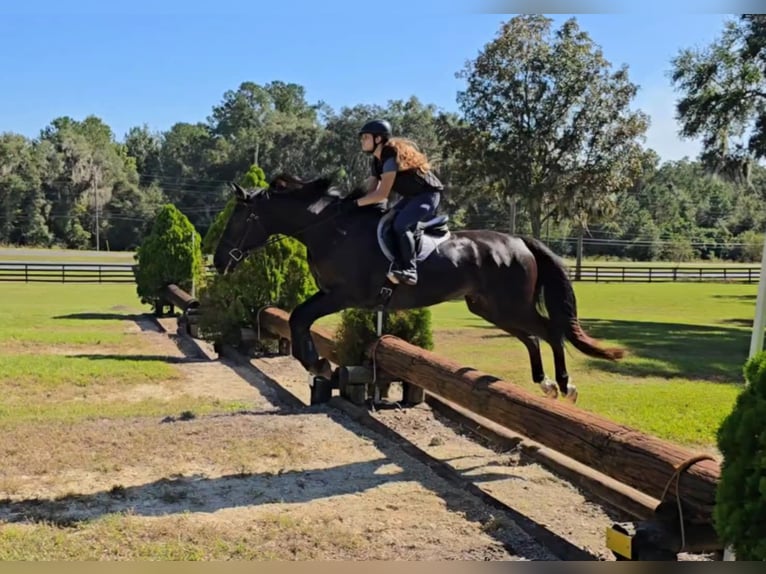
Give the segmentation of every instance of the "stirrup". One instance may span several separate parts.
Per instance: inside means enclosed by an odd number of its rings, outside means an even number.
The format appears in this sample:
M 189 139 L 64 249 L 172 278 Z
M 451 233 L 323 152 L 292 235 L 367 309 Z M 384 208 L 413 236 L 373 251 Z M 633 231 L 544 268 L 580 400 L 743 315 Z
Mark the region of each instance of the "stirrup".
M 417 271 L 418 270 L 410 268 L 411 269 L 398 269 L 392 273 L 396 276 L 397 282 L 412 285 L 416 284 L 418 280 Z
M 399 268 L 395 261 L 392 261 L 389 266 L 387 273 L 387 278 L 391 283 L 398 284 L 399 280 L 395 273 L 399 270 Z

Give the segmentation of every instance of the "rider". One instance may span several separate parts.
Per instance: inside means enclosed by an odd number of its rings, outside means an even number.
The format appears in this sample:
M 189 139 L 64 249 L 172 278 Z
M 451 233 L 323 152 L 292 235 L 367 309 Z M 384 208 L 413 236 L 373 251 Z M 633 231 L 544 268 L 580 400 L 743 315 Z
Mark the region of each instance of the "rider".
M 393 265 L 388 275 L 390 281 L 416 285 L 417 279 L 415 245 L 413 231 L 418 222 L 433 218 L 440 202 L 443 185 L 431 170 L 428 160 L 415 143 L 405 138 L 393 137 L 390 122 L 376 119 L 365 123 L 359 131 L 362 150 L 372 156 L 372 173 L 366 182 L 367 194 L 355 201 L 358 207 L 378 203 L 387 199 L 391 191 L 398 193 L 402 198 L 395 208 L 397 213 L 393 222 L 393 228 L 398 240 L 398 265 Z

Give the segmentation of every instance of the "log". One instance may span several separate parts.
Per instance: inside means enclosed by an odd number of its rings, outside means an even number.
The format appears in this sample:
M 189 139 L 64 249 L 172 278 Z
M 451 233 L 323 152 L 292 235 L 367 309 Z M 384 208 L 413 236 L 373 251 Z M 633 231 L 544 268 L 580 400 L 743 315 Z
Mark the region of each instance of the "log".
M 170 284 L 165 287 L 164 296 L 167 302 L 179 308 L 185 312 L 193 309 L 195 310 L 199 308 L 200 304 L 198 301 L 175 284 Z
M 662 499 L 663 492 L 676 468 L 696 455 L 686 449 L 600 417 L 567 403 L 536 396 L 512 383 L 454 362 L 387 334 L 370 346 L 369 357 L 374 355 L 377 367 L 395 377 L 414 382 L 430 392 L 570 457 L 657 499 Z M 720 466 L 710 459 L 695 463 L 680 475 L 680 499 L 684 508 L 684 518 L 691 522 L 710 523 L 715 502 L 715 493 L 720 474 Z M 677 496 L 675 478 L 668 487 L 666 498 Z
M 535 460 L 593 496 L 634 518 L 641 519 L 650 519 L 660 501 L 643 493 L 554 450 L 473 413 L 462 407 L 431 394 L 426 401 L 432 409 L 446 415 L 451 419 L 459 423 L 470 432 L 483 438 L 509 451 L 518 450 L 531 459 Z
M 261 331 L 266 331 L 272 334 L 286 339 L 291 340 L 291 335 L 289 325 L 289 313 L 276 307 L 269 307 L 261 310 L 257 318 Z M 329 330 L 319 327 L 312 327 L 311 333 L 316 349 L 320 356 L 328 359 L 333 363 L 338 364 L 333 335 Z

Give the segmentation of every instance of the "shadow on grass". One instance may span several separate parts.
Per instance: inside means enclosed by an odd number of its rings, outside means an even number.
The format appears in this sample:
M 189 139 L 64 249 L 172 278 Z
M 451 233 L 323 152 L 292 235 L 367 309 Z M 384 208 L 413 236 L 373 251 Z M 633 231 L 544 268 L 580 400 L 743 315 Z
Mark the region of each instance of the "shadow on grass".
M 610 341 L 607 346 L 617 345 L 626 348 L 628 357 L 617 363 L 598 359 L 590 360 L 590 367 L 601 371 L 635 377 L 684 378 L 727 384 L 741 384 L 743 363 L 747 360 L 750 338 L 748 329 L 752 327 L 752 320 L 739 318 L 723 319 L 720 326 L 683 324 L 673 323 L 593 319 L 580 320 L 586 332 L 593 337 Z M 473 336 L 484 340 L 503 338 L 517 340 L 512 336 L 480 319 L 468 318 L 464 329 L 450 329 L 454 335 L 462 332 L 468 335 L 472 329 L 483 330 Z M 568 348 L 570 353 L 579 354 L 570 344 Z
M 61 320 L 65 319 L 69 320 L 73 319 L 80 320 L 115 320 L 138 321 L 144 320 L 145 316 L 141 314 L 101 313 L 86 312 L 82 313 L 75 313 L 64 315 L 55 316 L 53 319 Z
M 151 315 L 144 313 L 93 312 L 84 312 L 82 313 L 76 313 L 54 316 L 53 319 L 58 320 L 82 320 L 91 321 L 95 320 L 114 321 L 130 321 L 134 323 L 143 331 L 160 332 L 155 322 L 155 320 Z
M 743 301 L 756 301 L 756 295 L 751 294 L 735 295 L 721 294 L 717 294 L 712 297 L 719 299 L 729 299 Z
M 616 363 L 600 360 L 592 362 L 592 366 L 604 371 L 638 377 L 654 377 L 686 378 L 726 384 L 740 384 L 742 367 L 747 358 L 750 336 L 749 332 L 736 328 L 667 323 L 592 319 L 582 322 L 587 332 L 597 339 L 607 339 L 627 348 L 628 359 Z
M 165 355 L 146 355 L 136 354 L 132 355 L 128 354 L 123 355 L 113 354 L 74 354 L 65 356 L 72 359 L 87 359 L 96 361 L 101 360 L 123 361 L 134 362 L 163 362 L 172 364 L 203 363 L 210 362 L 205 359 L 193 357 L 180 357 Z

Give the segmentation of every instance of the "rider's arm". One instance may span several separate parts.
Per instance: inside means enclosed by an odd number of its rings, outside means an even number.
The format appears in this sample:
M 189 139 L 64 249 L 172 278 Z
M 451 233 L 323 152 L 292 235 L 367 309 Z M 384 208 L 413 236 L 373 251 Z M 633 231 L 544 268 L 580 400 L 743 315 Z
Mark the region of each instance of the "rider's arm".
M 366 181 L 365 188 L 365 193 L 370 193 L 378 187 L 379 183 L 379 178 L 373 174 L 372 176 L 368 177 Z
M 359 206 L 369 205 L 381 202 L 387 199 L 393 186 L 397 171 L 397 166 L 396 159 L 392 157 L 387 159 L 384 163 L 379 185 L 376 184 L 377 189 L 374 188 L 364 196 L 356 201 Z

